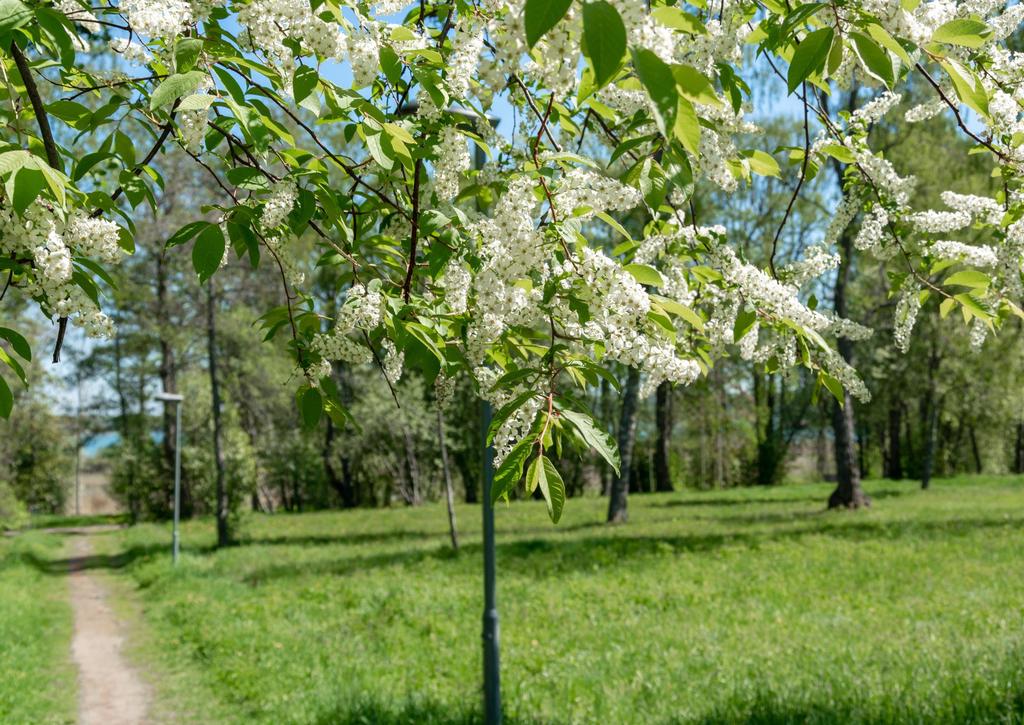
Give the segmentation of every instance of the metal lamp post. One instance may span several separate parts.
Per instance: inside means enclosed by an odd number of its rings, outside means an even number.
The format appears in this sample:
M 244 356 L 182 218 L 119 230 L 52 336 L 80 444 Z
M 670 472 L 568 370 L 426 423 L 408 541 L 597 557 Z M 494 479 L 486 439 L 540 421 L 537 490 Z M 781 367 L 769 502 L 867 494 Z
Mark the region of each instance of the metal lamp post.
M 175 404 L 176 417 L 174 489 L 172 546 L 172 563 L 176 565 L 179 557 L 179 531 L 180 509 L 180 482 L 182 429 L 181 422 L 181 412 L 183 400 L 183 395 L 163 392 L 154 397 L 166 404 Z

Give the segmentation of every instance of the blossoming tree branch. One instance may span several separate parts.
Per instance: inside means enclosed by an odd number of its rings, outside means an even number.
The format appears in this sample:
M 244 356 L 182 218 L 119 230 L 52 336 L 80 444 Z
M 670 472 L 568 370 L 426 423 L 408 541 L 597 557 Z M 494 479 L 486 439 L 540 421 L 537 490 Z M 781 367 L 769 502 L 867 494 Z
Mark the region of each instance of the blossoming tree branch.
M 1024 7 L 993 0 L 757 1 L 429 0 L 122 0 L 116 2 L 0 0 L 3 135 L 0 139 L 0 289 L 32 299 L 55 324 L 53 359 L 58 360 L 68 322 L 100 337 L 113 332 L 100 303 L 110 267 L 132 251 L 136 209 L 154 204 L 161 186 L 160 157 L 177 146 L 209 175 L 206 204 L 167 244 L 190 245 L 197 277 L 206 282 L 231 257 L 275 270 L 281 303 L 261 318 L 269 336 L 285 335 L 302 377 L 296 400 L 306 422 L 346 416 L 330 376 L 331 362 L 375 366 L 393 384 L 409 365 L 433 380 L 441 399 L 457 376 L 468 375 L 496 411 L 490 435 L 498 453 L 494 497 L 506 496 L 522 480 L 543 492 L 554 521 L 561 514 L 565 490 L 548 450 L 593 448 L 617 467 L 615 444 L 584 409 L 584 392 L 609 376 L 609 361 L 641 369 L 644 394 L 665 381 L 686 386 L 731 351 L 779 371 L 803 365 L 836 397 L 868 397 L 868 389 L 835 347 L 837 338 L 861 339 L 872 331 L 817 308 L 807 288 L 841 262 L 834 243 L 852 225 L 855 249 L 887 264 L 895 305 L 895 344 L 905 350 L 918 310 L 929 297 L 971 326 L 976 344 L 1021 309 L 1024 197 L 1023 59 L 1005 45 L 1024 17 Z M 773 255 L 762 268 L 746 261 L 721 226 L 702 226 L 691 197 L 698 182 L 741 194 L 753 174 L 790 176 L 795 201 L 806 181 L 826 167 L 842 169 L 843 188 L 826 238 L 784 265 Z M 911 209 L 913 183 L 869 146 L 869 128 L 895 107 L 908 82 L 928 87 L 932 97 L 906 114 L 908 122 L 951 113 L 978 153 L 990 155 L 1002 190 L 993 199 L 945 193 L 946 210 Z M 757 148 L 749 75 L 752 58 L 769 66 L 803 114 L 783 172 L 773 149 Z M 32 352 L 19 332 L 1 326 L 0 414 L 10 414 L 13 383 Z M 337 301 L 321 310 L 303 280 L 311 242 L 319 264 L 340 269 Z M 515 109 L 516 128 L 498 136 L 486 116 L 498 99 Z M 852 114 L 828 98 L 852 87 L 874 91 Z M 100 43 L 118 59 L 103 72 L 84 61 Z M 984 230 L 985 246 L 955 240 L 967 227 Z M 486 151 L 483 168 L 471 168 L 470 146 Z

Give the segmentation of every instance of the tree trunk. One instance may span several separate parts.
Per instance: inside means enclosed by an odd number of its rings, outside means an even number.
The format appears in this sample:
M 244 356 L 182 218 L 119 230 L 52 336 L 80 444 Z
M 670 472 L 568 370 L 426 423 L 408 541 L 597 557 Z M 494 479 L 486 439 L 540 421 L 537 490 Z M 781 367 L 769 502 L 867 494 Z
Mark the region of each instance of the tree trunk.
M 892 480 L 899 480 L 903 478 L 901 441 L 902 431 L 902 407 L 894 401 L 890 404 L 888 416 L 888 437 L 889 441 L 887 462 L 886 477 Z
M 975 467 L 976 473 L 981 474 L 983 471 L 983 465 L 977 438 L 975 427 L 972 425 L 969 429 L 969 435 Z
M 671 478 L 670 455 L 673 421 L 673 390 L 670 382 L 665 381 L 658 385 L 656 396 L 656 413 L 657 439 L 654 454 L 655 489 L 659 492 L 669 492 L 674 490 Z
M 833 425 L 837 484 L 828 501 L 828 508 L 858 508 L 870 505 L 870 500 L 862 488 L 857 456 L 855 436 L 856 426 L 852 397 L 844 388 L 842 406 L 838 401 L 833 405 L 832 420 Z M 846 318 L 848 313 L 847 294 L 853 250 L 852 235 L 847 230 L 841 237 L 841 260 L 837 273 L 834 302 L 835 313 L 842 318 Z M 841 337 L 838 341 L 838 351 L 847 364 L 852 361 L 852 343 Z
M 223 547 L 231 544 L 231 535 L 229 523 L 229 503 L 226 485 L 226 470 L 222 447 L 223 435 L 223 427 L 221 415 L 221 397 L 217 366 L 216 318 L 215 310 L 216 302 L 216 292 L 212 278 L 207 284 L 207 339 L 208 369 L 211 391 L 211 402 L 213 425 L 213 443 L 216 472 L 215 485 L 215 505 L 217 536 L 217 547 Z
M 445 438 L 445 422 L 443 412 L 438 404 L 437 411 L 438 439 L 445 485 L 446 502 L 451 541 L 454 551 L 459 549 L 456 519 L 456 515 L 454 507 L 454 493 L 450 466 Z
M 341 470 L 337 471 L 333 449 L 336 430 L 332 418 L 327 416 L 323 453 L 324 468 L 328 484 L 337 493 L 343 508 L 353 508 L 358 504 L 356 488 L 351 469 L 351 461 L 346 451 L 342 450 L 338 457 Z M 348 407 L 351 403 L 351 393 L 345 371 L 339 363 L 333 363 L 332 368 L 332 376 L 337 386 L 342 403 Z
M 610 495 L 607 519 L 608 523 L 625 523 L 628 519 L 627 501 L 633 469 L 633 452 L 637 422 L 640 375 L 636 369 L 629 367 L 622 403 L 618 436 L 618 445 L 620 456 L 620 474 L 613 479 Z

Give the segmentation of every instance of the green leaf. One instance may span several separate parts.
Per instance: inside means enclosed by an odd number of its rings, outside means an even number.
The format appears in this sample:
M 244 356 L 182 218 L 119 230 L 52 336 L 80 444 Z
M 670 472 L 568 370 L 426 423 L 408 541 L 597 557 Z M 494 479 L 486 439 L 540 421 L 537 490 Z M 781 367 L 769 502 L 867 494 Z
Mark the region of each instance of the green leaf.
M 834 397 L 841 407 L 845 405 L 845 394 L 842 385 L 838 379 L 822 370 L 819 374 L 819 381 Z
M 651 298 L 655 301 L 667 312 L 683 319 L 693 327 L 699 331 L 703 331 L 704 327 L 704 320 L 691 308 L 675 300 L 665 297 L 657 295 L 651 295 Z
M 741 309 L 737 315 L 734 326 L 734 342 L 738 342 L 750 331 L 757 319 L 757 314 L 755 310 L 751 310 Z
M 191 71 L 197 63 L 203 48 L 203 40 L 197 38 L 185 37 L 180 37 L 176 40 L 174 49 L 175 59 L 175 70 L 179 73 L 185 73 Z
M 611 4 L 602 0 L 584 3 L 583 16 L 585 54 L 594 68 L 594 90 L 598 90 L 609 82 L 619 69 L 626 51 L 627 36 L 622 20 L 617 11 Z
M 0 35 L 16 29 L 24 25 L 32 18 L 33 14 L 32 10 L 19 0 L 0 0 Z
M 13 177 L 13 187 L 11 195 L 12 204 L 16 212 L 21 216 L 33 204 L 47 184 L 46 178 L 40 169 L 25 167 L 19 170 Z
M 891 57 L 881 46 L 868 36 L 858 32 L 851 32 L 850 36 L 853 41 L 858 55 L 870 73 L 891 88 L 895 82 L 895 73 Z
M 769 176 L 780 177 L 780 167 L 774 157 L 763 151 L 757 150 L 744 153 L 750 166 L 751 171 L 763 176 Z
M 945 279 L 944 284 L 962 286 L 977 289 L 986 289 L 990 286 L 991 281 L 989 276 L 979 271 L 970 269 L 957 272 Z
M 524 11 L 524 20 L 528 47 L 532 49 L 541 38 L 561 21 L 572 4 L 572 0 L 527 0 Z
M 296 103 L 300 103 L 310 95 L 314 90 L 319 82 L 319 76 L 316 70 L 307 66 L 299 66 L 296 70 L 293 77 L 293 96 Z
M 640 80 L 655 106 L 655 120 L 662 135 L 668 138 L 674 135 L 676 120 L 680 104 L 680 98 L 672 68 L 650 50 L 641 48 L 633 51 L 633 65 Z
M 691 101 L 711 106 L 720 107 L 722 104 L 715 91 L 713 84 L 707 76 L 692 66 L 683 64 L 678 64 L 670 67 L 678 87 L 682 95 Z
M 208 109 L 216 99 L 214 95 L 200 93 L 186 96 L 177 107 L 177 112 L 196 111 Z
M 202 231 L 211 225 L 211 222 L 205 221 L 191 222 L 178 229 L 165 243 L 165 248 L 169 248 L 186 243 Z
M 561 417 L 572 425 L 586 444 L 604 458 L 618 475 L 620 466 L 620 458 L 615 442 L 609 434 L 598 428 L 590 416 L 582 413 L 566 409 L 560 409 Z
M 798 45 L 791 60 L 787 78 L 788 92 L 792 93 L 810 76 L 824 65 L 831 47 L 834 33 L 832 28 L 822 28 L 808 34 Z
M 984 44 L 992 32 L 991 28 L 985 23 L 979 20 L 967 18 L 959 18 L 950 21 L 937 28 L 932 37 L 932 42 L 951 44 L 971 48 L 977 48 Z
M 491 492 L 492 502 L 496 502 L 501 498 L 507 496 L 515 487 L 521 478 L 525 462 L 535 442 L 534 437 L 530 435 L 522 439 L 505 458 L 495 472 L 492 483 Z
M 207 282 L 219 268 L 225 252 L 225 240 L 220 226 L 215 224 L 209 224 L 198 236 L 193 246 L 192 255 L 193 266 L 201 282 Z
M 172 75 L 163 81 L 153 92 L 150 98 L 150 109 L 155 110 L 195 91 L 206 76 L 200 71 L 193 70 L 186 73 L 180 73 Z
M 0 327 L 0 338 L 7 340 L 15 352 L 25 360 L 31 361 L 31 349 L 26 339 L 19 333 L 14 330 L 4 327 Z
M 701 130 L 700 122 L 692 103 L 681 95 L 678 100 L 676 121 L 673 128 L 674 136 L 679 139 L 685 149 L 692 155 L 696 157 L 699 153 L 699 149 Z
M 628 272 L 640 283 L 650 285 L 656 287 L 664 286 L 664 280 L 658 271 L 654 268 L 650 266 L 642 264 L 628 264 L 623 268 Z
M 13 407 L 13 394 L 8 385 L 2 376 L 0 376 L 0 418 L 9 419 Z
M 319 423 L 323 410 L 323 399 L 318 389 L 314 388 L 308 388 L 301 397 L 301 413 L 304 425 L 308 428 L 313 428 Z
M 651 13 L 651 17 L 658 22 L 667 27 L 690 34 L 697 35 L 707 34 L 707 29 L 700 18 L 677 7 L 666 6 L 654 9 Z
M 556 468 L 549 458 L 540 454 L 531 465 L 527 475 L 527 481 L 528 487 L 531 492 L 539 487 L 547 505 L 548 512 L 552 522 L 557 524 L 561 517 L 565 501 L 565 488 L 563 480 Z

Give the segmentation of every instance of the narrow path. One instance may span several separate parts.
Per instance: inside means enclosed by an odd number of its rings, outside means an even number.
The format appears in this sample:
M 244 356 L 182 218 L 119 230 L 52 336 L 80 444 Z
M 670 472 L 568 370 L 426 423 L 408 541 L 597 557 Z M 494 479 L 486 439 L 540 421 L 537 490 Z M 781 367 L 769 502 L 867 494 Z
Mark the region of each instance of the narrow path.
M 92 549 L 89 535 L 83 530 L 73 540 L 73 558 L 69 561 L 70 577 L 69 585 L 71 605 L 74 613 L 74 633 L 72 643 L 72 657 L 79 671 L 79 725 L 134 725 L 146 722 L 149 692 L 136 672 L 128 663 L 122 653 L 122 645 L 125 640 L 124 629 L 107 602 L 106 592 L 97 575 L 89 571 Z

